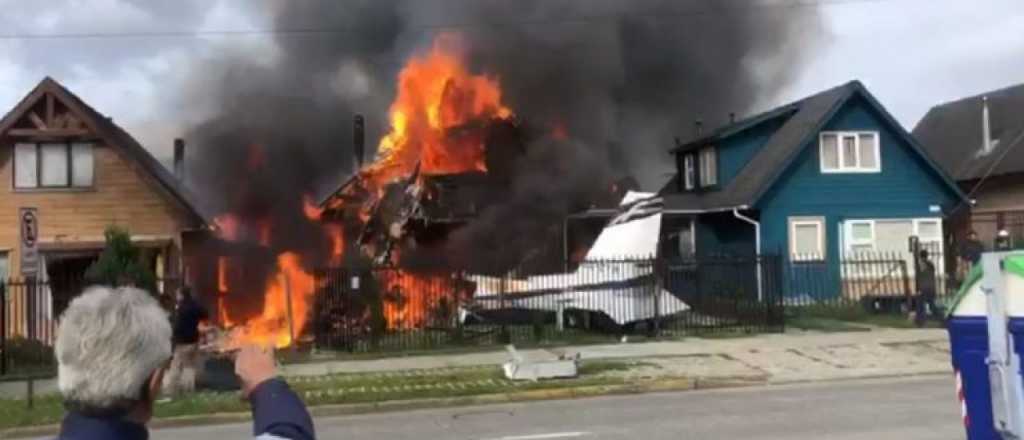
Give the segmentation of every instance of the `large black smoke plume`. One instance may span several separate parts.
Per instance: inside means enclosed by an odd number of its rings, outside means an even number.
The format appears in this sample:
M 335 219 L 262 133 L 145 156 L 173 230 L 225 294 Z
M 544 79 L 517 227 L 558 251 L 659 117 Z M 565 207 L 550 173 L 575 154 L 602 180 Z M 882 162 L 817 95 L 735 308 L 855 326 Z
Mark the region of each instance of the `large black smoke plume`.
M 408 56 L 426 47 L 439 31 L 461 34 L 471 70 L 499 78 L 506 103 L 527 124 L 538 127 L 564 125 L 570 138 L 562 144 L 548 138 L 528 147 L 509 193 L 449 242 L 447 251 L 463 255 L 520 251 L 534 245 L 528 239 L 538 237 L 570 209 L 580 206 L 612 178 L 632 174 L 649 190 L 654 190 L 668 178 L 672 138 L 692 135 L 694 118 L 703 118 L 708 126 L 726 120 L 730 112 L 743 113 L 762 100 L 771 98 L 798 73 L 814 42 L 803 36 L 816 34 L 821 24 L 817 9 L 745 0 L 684 1 L 678 0 L 348 0 L 300 0 L 274 3 L 272 19 L 276 49 L 270 60 L 237 55 L 195 72 L 189 93 L 215 101 L 215 116 L 188 132 L 191 183 L 213 210 L 272 216 L 275 220 L 275 246 L 311 249 L 322 247 L 321 235 L 302 218 L 300 194 L 318 195 L 338 184 L 352 168 L 351 121 L 357 112 L 365 115 L 370 151 L 386 128 L 388 106 L 395 94 L 396 75 Z M 247 167 L 253 148 L 263 152 L 262 166 Z

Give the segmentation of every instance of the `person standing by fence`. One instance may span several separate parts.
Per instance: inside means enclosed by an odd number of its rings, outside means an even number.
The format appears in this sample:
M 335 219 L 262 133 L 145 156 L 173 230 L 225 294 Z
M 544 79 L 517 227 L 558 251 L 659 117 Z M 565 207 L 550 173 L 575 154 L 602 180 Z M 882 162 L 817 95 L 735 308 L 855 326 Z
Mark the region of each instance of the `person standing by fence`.
M 936 268 L 933 262 L 930 260 L 928 250 L 922 249 L 918 253 L 917 272 L 916 277 L 917 295 L 915 303 L 915 324 L 919 327 L 923 326 L 928 314 L 938 317 L 938 310 L 935 302 L 936 298 Z
M 193 297 L 189 286 L 184 286 L 179 289 L 174 317 L 173 336 L 174 350 L 173 359 L 166 376 L 164 389 L 169 396 L 175 396 L 194 390 L 200 361 L 199 344 L 202 330 L 205 330 L 205 323 L 208 319 L 208 313 Z
M 963 280 L 973 267 L 980 261 L 981 255 L 984 251 L 984 245 L 979 239 L 978 234 L 972 230 L 968 234 L 967 238 L 961 245 L 959 249 L 959 256 L 961 267 L 960 279 Z

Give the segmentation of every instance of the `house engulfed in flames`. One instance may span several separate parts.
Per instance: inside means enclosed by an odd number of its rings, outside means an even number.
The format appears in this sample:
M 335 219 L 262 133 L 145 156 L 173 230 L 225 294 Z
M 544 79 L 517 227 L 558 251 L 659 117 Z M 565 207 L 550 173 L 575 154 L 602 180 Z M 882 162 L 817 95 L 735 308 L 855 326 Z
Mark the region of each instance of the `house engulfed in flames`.
M 510 190 L 513 159 L 525 155 L 525 133 L 513 110 L 504 103 L 498 79 L 469 72 L 457 51 L 452 51 L 442 35 L 428 52 L 412 57 L 399 74 L 398 92 L 389 112 L 390 131 L 380 140 L 375 159 L 359 169 L 336 190 L 317 204 L 310 194 L 303 197 L 302 209 L 306 220 L 319 224 L 330 249 L 326 264 L 335 268 L 359 258 L 384 271 L 375 271 L 383 302 L 377 326 L 395 329 L 427 325 L 440 299 L 427 293 L 446 292 L 452 297 L 442 300 L 451 310 L 457 296 L 470 296 L 472 288 L 453 274 L 454 268 L 422 267 L 414 271 L 406 268 L 401 259 L 405 252 L 442 243 L 450 233 L 478 215 L 497 195 Z M 235 212 L 216 217 L 217 231 L 213 237 L 196 237 L 198 247 L 206 246 L 207 264 L 192 265 L 207 272 L 193 278 L 212 280 L 207 291 L 216 291 L 217 322 L 229 331 L 223 341 L 229 346 L 248 341 L 287 347 L 310 333 L 309 323 L 324 317 L 312 317 L 319 292 L 325 289 L 312 272 L 323 259 L 272 246 L 272 224 L 241 220 Z M 369 311 L 362 309 L 329 318 L 335 325 L 369 326 Z M 238 299 L 235 292 L 263 291 L 263 303 Z M 361 131 L 357 130 L 355 151 L 362 151 Z M 629 187 L 612 189 L 623 194 Z M 244 256 L 246 265 L 235 262 Z M 441 315 L 454 316 L 454 309 Z

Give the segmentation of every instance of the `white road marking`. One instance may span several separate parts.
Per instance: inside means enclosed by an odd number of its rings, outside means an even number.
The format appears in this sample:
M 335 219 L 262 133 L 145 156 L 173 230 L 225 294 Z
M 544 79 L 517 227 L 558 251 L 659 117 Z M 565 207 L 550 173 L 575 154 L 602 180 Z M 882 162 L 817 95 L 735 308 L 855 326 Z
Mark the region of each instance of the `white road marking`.
M 580 432 L 573 432 L 569 433 L 561 433 L 539 434 L 524 436 L 516 436 L 500 437 L 486 440 L 536 440 L 559 439 L 588 436 L 592 433 Z

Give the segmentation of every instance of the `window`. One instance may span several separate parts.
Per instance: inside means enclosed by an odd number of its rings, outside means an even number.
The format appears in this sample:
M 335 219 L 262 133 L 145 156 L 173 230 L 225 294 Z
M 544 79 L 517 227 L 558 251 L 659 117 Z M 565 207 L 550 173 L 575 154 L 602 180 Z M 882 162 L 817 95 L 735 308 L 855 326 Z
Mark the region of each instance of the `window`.
M 869 252 L 874 250 L 875 236 L 875 223 L 872 221 L 853 221 L 848 223 L 847 234 L 847 251 L 855 253 L 862 252 Z
M 880 172 L 880 159 L 879 136 L 878 132 L 823 132 L 820 136 L 820 154 L 821 172 L 826 173 L 846 173 L 869 172 Z
M 709 147 L 701 150 L 699 154 L 700 164 L 699 176 L 700 180 L 700 186 L 705 187 L 712 186 L 717 184 L 717 155 L 714 147 Z
M 15 147 L 15 158 L 14 165 L 15 169 L 14 184 L 15 188 L 47 188 L 92 187 L 94 177 L 94 168 L 93 145 L 89 143 L 17 143 Z
M 692 190 L 694 187 L 695 181 L 694 183 L 695 171 L 694 157 L 691 153 L 684 156 L 684 186 L 686 190 Z
M 93 186 L 94 172 L 94 166 L 93 145 L 90 143 L 75 143 L 71 145 L 72 182 L 72 186 L 79 187 L 89 187 Z
M 908 251 L 909 247 L 909 237 L 914 235 L 913 221 L 909 219 L 891 219 L 887 220 L 879 220 L 875 221 L 876 236 L 875 249 L 878 252 L 891 253 L 903 253 Z
M 685 258 L 692 258 L 695 253 L 695 244 L 694 221 L 690 220 L 687 224 L 688 225 L 681 227 L 678 233 L 678 245 L 679 255 Z
M 790 232 L 790 250 L 791 258 L 795 261 L 810 261 L 823 260 L 825 252 L 825 237 L 824 218 L 818 217 L 805 217 L 801 218 L 789 218 Z
M 942 239 L 941 224 L 938 219 L 919 219 L 915 221 L 915 231 L 921 243 L 941 243 Z

